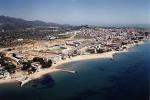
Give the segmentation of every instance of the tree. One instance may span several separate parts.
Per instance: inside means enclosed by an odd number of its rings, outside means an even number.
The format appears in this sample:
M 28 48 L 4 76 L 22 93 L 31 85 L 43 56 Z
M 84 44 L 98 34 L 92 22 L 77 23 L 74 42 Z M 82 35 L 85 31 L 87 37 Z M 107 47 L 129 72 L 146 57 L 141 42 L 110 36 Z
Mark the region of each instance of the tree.
M 42 58 L 38 57 L 34 57 L 33 60 L 33 62 L 39 62 L 42 66 L 42 68 L 48 68 L 52 66 L 52 60 L 50 59 L 47 61 L 46 61 Z
M 22 62 L 23 66 L 21 70 L 28 70 L 31 66 L 31 61 L 27 61 L 29 62 L 23 62 L 23 64 Z
M 10 73 L 14 73 L 16 68 L 16 66 L 14 64 L 6 63 L 5 67 L 5 71 L 6 70 Z
M 14 57 L 16 57 L 16 54 L 14 53 L 11 55 Z
M 0 58 L 3 58 L 7 55 L 5 53 L 1 52 L 0 53 Z
M 52 60 L 50 58 L 47 63 L 48 67 L 51 67 L 52 65 Z
M 121 45 L 127 45 L 127 43 L 126 42 L 122 42 Z
M 97 49 L 97 53 L 103 53 L 104 52 L 103 49 Z
M 44 62 L 43 58 L 38 57 L 34 57 L 33 60 L 33 62 L 38 62 L 43 63 Z
M 44 68 L 48 68 L 52 66 L 52 60 L 47 60 L 49 61 L 45 61 L 41 63 L 43 69 Z

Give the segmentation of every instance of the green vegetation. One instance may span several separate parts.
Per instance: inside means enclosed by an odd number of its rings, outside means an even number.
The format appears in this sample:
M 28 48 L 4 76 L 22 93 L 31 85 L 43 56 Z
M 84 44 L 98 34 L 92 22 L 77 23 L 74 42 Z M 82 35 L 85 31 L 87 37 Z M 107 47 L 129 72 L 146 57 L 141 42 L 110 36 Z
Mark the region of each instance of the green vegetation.
M 127 43 L 126 42 L 122 42 L 121 45 L 127 45 Z
M 10 73 L 15 73 L 16 67 L 14 64 L 8 63 L 5 65 L 5 70 L 6 70 Z
M 105 51 L 102 49 L 97 49 L 97 53 L 103 53 Z
M 39 57 L 34 57 L 33 60 L 33 62 L 38 62 L 43 63 L 44 61 L 44 59 Z
M 42 68 L 48 68 L 52 66 L 52 60 L 50 59 L 47 61 L 46 61 L 42 58 L 38 57 L 34 57 L 36 58 L 33 58 L 33 62 L 39 62 L 42 66 Z
M 29 62 L 23 62 L 22 65 L 23 65 L 21 70 L 27 70 L 25 71 L 29 70 L 30 67 L 31 69 L 31 61 L 27 61 Z
M 16 66 L 12 63 L 11 63 L 7 57 L 5 57 L 5 53 L 2 53 L 1 51 L 0 56 L 0 62 L 1 66 L 3 66 L 5 70 L 6 70 L 10 73 L 15 73 Z

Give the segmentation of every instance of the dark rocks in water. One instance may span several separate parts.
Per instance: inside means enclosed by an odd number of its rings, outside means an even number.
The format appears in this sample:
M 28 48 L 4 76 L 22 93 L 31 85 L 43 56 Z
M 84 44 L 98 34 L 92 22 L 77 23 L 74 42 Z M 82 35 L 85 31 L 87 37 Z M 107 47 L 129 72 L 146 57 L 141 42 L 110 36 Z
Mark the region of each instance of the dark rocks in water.
M 32 87 L 39 89 L 47 89 L 53 87 L 55 85 L 55 81 L 53 79 L 50 75 L 44 75 L 43 77 L 39 79 L 33 80 L 30 82 Z
M 46 85 L 51 83 L 54 82 L 53 78 L 49 75 L 44 75 L 42 78 L 40 83 L 43 85 Z
M 41 88 L 43 89 L 44 88 L 50 88 L 54 86 L 55 84 L 55 82 L 53 78 L 49 75 L 44 75 L 41 79 L 40 81 L 40 85 L 45 86 Z

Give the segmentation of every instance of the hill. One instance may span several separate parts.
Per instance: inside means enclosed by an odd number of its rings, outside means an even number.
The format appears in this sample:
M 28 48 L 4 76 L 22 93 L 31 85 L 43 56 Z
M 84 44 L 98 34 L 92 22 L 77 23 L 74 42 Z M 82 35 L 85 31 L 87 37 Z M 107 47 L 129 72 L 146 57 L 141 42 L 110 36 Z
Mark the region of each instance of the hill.
M 58 27 L 64 26 L 59 24 L 53 23 L 48 23 L 41 21 L 37 20 L 33 21 L 28 21 L 20 18 L 16 18 L 7 16 L 0 16 L 0 29 L 9 30 L 21 29 L 34 27 L 39 26 L 43 27 L 43 26 L 47 27 L 45 26 Z

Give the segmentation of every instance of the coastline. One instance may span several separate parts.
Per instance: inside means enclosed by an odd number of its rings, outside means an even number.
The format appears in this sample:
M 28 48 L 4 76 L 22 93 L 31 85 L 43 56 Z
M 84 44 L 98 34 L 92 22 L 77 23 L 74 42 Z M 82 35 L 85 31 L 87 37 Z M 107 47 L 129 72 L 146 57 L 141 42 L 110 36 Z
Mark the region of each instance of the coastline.
M 103 53 L 98 54 L 82 55 L 77 56 L 70 58 L 65 59 L 67 60 L 63 60 L 55 64 L 53 64 L 51 68 L 43 69 L 40 71 L 33 74 L 31 74 L 24 77 L 27 77 L 31 79 L 29 81 L 40 78 L 41 77 L 46 74 L 50 73 L 59 72 L 57 71 L 62 71 L 62 69 L 57 69 L 56 67 L 64 64 L 67 63 L 79 61 L 81 61 L 95 59 L 105 58 L 108 59 L 106 58 L 110 59 L 108 58 L 112 59 L 114 54 L 125 53 L 123 52 L 128 52 L 128 49 L 135 46 L 135 45 L 139 45 L 144 43 L 144 41 L 140 41 L 140 42 L 132 44 L 129 44 L 125 45 L 126 49 L 122 51 L 111 51 Z M 17 82 L 17 78 L 12 78 L 14 79 L 0 79 L 0 84 L 15 82 Z

